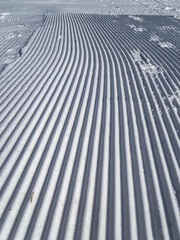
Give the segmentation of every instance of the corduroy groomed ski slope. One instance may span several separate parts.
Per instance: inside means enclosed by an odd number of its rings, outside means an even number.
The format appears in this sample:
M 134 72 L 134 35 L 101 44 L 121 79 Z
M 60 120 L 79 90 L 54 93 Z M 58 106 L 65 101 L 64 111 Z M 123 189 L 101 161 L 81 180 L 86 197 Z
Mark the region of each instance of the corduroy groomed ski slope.
M 36 1 L 0 0 L 0 240 L 180 240 L 180 0 L 76 0 Z

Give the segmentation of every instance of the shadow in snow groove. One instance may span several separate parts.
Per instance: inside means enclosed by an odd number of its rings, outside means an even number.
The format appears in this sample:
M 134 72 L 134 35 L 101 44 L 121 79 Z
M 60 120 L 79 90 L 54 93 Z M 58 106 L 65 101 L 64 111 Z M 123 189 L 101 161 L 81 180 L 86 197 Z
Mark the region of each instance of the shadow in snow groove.
M 178 54 L 179 46 L 177 39 L 172 39 L 168 32 L 172 32 L 178 27 L 171 17 L 155 16 L 142 16 L 136 17 L 87 14 L 77 14 L 63 13 L 59 14 L 48 14 L 42 28 L 38 28 L 36 32 L 26 45 L 26 50 L 17 61 L 1 72 L 1 100 L 0 105 L 1 117 L 0 142 L 1 156 L 0 170 L 1 174 L 1 239 L 93 239 L 180 239 L 180 225 L 179 206 L 180 202 L 179 147 L 179 104 L 179 65 L 180 59 Z M 172 42 L 175 48 L 168 48 L 172 44 L 161 45 L 151 39 L 157 35 L 165 42 Z M 165 21 L 165 25 L 174 27 L 162 27 L 156 24 L 160 20 Z

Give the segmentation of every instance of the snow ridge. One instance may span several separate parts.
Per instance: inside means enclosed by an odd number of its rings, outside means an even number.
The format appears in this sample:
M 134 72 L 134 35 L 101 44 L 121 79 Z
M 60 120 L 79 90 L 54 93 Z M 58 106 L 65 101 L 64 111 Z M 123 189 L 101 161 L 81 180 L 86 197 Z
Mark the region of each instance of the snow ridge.
M 175 24 L 172 18 L 159 16 L 118 16 L 91 14 L 62 13 L 58 14 L 47 14 L 43 26 L 37 29 L 18 59 L 0 73 L 0 142 L 1 160 L 0 164 L 1 204 L 0 208 L 1 222 L 1 239 L 39 239 L 43 240 L 50 239 L 133 239 L 178 239 L 180 235 L 180 222 L 179 207 L 180 203 L 179 140 L 180 135 L 179 126 L 180 107 L 179 98 L 179 41 L 166 31 L 157 33 L 157 26 L 151 21 L 159 22 L 166 20 L 168 26 Z M 165 42 L 173 43 L 173 48 L 161 47 L 152 38 L 154 31 Z M 140 27 L 149 31 L 136 31 Z

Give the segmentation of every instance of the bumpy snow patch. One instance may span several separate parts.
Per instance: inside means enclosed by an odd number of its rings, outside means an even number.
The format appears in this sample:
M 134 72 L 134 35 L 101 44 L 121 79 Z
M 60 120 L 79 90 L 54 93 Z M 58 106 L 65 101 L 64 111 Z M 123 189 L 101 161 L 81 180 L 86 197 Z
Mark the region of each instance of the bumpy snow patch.
M 169 95 L 168 97 L 171 102 L 173 102 L 173 101 L 175 98 L 180 105 L 180 89 L 177 89 L 174 93 L 173 95 Z
M 153 76 L 158 74 L 159 73 L 163 72 L 162 68 L 159 66 L 152 63 L 149 58 L 148 58 L 142 53 L 140 51 L 134 50 L 135 51 L 131 51 L 131 53 L 136 63 L 137 62 L 140 66 L 141 68 L 144 73 L 149 73 L 153 78 Z
M 166 109 L 169 111 L 172 109 L 173 109 L 177 114 L 179 109 L 176 104 L 174 104 L 175 102 L 179 104 L 177 105 L 180 105 L 180 88 L 177 88 L 172 94 L 168 94 L 168 95 L 163 97 L 163 99 L 166 103 L 166 99 L 167 99 L 171 102 L 172 106 L 172 107 L 173 108 L 169 108 L 167 105 Z
M 0 48 L 0 72 L 5 69 L 5 66 L 19 58 L 21 54 L 21 49 L 25 46 L 28 41 L 28 40 L 35 30 L 42 24 L 43 20 L 43 15 L 38 14 L 36 15 L 20 15 L 16 13 L 12 13 L 4 12 L 0 14 L 0 35 L 3 40 L 3 44 Z
M 0 22 L 4 22 L 5 18 L 9 15 L 11 14 L 8 12 L 3 12 L 1 13 L 0 14 Z
M 159 36 L 155 35 L 151 36 L 150 40 L 157 43 L 160 47 L 165 48 L 171 48 L 175 49 L 175 46 L 171 43 L 167 41 L 163 41 Z
M 3 12 L 1 13 L 0 14 L 2 16 L 7 16 L 11 14 L 8 12 Z
M 142 27 L 136 27 L 135 25 L 131 24 L 128 26 L 133 29 L 133 30 L 137 32 L 141 32 L 146 31 L 146 29 Z
M 136 21 L 143 22 L 143 19 L 140 17 L 135 16 L 131 15 L 129 15 L 129 19 L 130 18 Z
M 163 48 L 175 48 L 175 47 L 172 43 L 168 42 L 160 42 L 159 45 Z

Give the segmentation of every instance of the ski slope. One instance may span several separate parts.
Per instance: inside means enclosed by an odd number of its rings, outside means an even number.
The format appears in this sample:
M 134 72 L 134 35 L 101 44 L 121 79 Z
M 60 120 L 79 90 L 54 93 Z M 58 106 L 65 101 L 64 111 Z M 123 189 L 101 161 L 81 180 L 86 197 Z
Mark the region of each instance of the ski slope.
M 16 13 L 12 14 L 13 13 L 4 11 L 6 12 L 0 10 L 0 72 L 10 63 L 14 61 L 17 58 L 21 56 L 21 50 L 26 44 L 33 33 L 39 26 L 43 21 L 43 15 L 41 14 L 28 14 L 26 15 L 21 13 L 21 14 Z
M 161 16 L 64 13 L 47 13 L 43 24 L 35 28 L 25 47 L 21 48 L 22 54 L 7 65 L 0 75 L 0 149 L 1 153 L 0 172 L 1 198 L 0 202 L 1 226 L 0 239 L 32 239 L 51 240 L 56 239 L 93 240 L 97 239 L 118 240 L 161 239 L 178 240 L 180 236 L 180 173 L 179 169 L 180 161 L 179 137 L 180 95 L 179 83 L 180 79 L 180 21 L 170 16 Z

